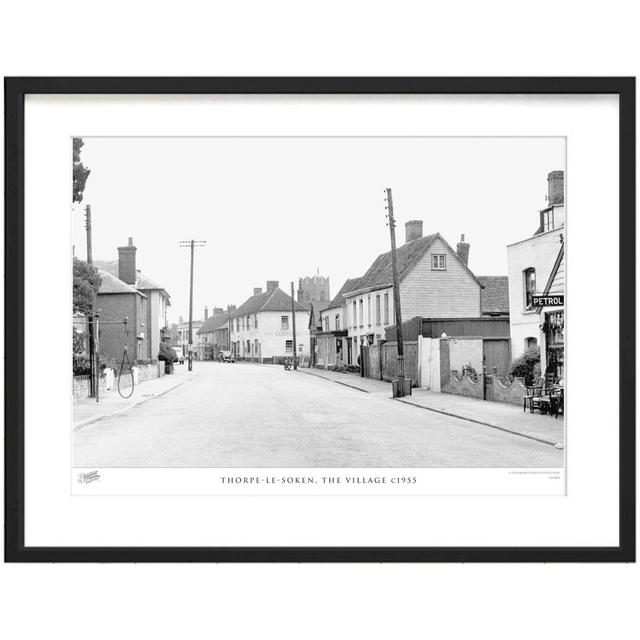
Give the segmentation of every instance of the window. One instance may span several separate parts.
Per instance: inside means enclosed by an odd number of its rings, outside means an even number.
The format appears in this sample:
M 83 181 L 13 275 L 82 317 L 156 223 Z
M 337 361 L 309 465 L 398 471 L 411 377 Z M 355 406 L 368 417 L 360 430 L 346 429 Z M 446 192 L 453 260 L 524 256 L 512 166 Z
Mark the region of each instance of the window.
M 355 300 L 353 303 L 352 325 L 354 329 L 357 325 L 357 308 L 356 306 L 357 304 Z
M 532 298 L 535 293 L 536 289 L 536 274 L 534 268 L 529 268 L 524 271 L 525 299 L 525 308 L 530 311 L 533 307 Z
M 362 298 L 359 301 L 359 325 L 362 327 L 364 324 L 364 302 Z
M 289 316 L 281 316 L 281 329 L 284 330 L 289 330 Z
M 543 212 L 543 230 L 546 231 L 556 228 L 554 226 L 554 209 L 552 208 Z
M 537 338 L 533 337 L 528 337 L 526 338 L 525 339 L 525 350 L 532 348 L 537 346 Z
M 247 315 L 246 319 L 246 323 L 247 329 L 250 329 L 251 327 L 251 319 L 249 315 Z
M 372 317 L 371 312 L 371 296 L 369 295 L 367 299 L 367 318 L 369 326 L 371 326 Z
M 254 319 L 254 328 L 257 329 L 258 327 L 258 318 L 257 314 L 255 314 Z
M 389 294 L 385 292 L 384 297 L 384 323 L 385 325 L 389 324 Z
M 446 254 L 432 254 L 432 270 L 446 270 Z
M 376 295 L 376 304 L 375 308 L 376 318 L 376 324 L 379 325 L 381 320 L 381 312 L 380 295 Z
M 324 330 L 328 332 L 330 330 L 329 327 L 329 318 L 328 316 L 324 318 Z
M 250 340 L 247 340 L 247 353 L 251 353 L 251 344 Z
M 240 318 L 236 318 L 236 332 L 239 332 L 240 330 Z
M 259 353 L 259 342 L 256 338 L 254 341 L 254 355 L 258 355 Z
M 291 353 L 293 350 L 293 341 L 291 340 L 286 340 L 285 343 L 285 353 Z
M 337 314 L 335 316 L 335 327 L 336 331 L 339 331 L 340 329 L 340 316 L 341 315 Z

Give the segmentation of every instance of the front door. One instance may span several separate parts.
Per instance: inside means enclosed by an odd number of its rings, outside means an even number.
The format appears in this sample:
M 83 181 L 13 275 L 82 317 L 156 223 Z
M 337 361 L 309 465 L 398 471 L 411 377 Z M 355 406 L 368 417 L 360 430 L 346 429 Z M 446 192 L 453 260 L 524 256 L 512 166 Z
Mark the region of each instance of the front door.
M 347 338 L 347 364 L 351 365 L 352 363 L 353 365 L 352 356 L 352 338 Z

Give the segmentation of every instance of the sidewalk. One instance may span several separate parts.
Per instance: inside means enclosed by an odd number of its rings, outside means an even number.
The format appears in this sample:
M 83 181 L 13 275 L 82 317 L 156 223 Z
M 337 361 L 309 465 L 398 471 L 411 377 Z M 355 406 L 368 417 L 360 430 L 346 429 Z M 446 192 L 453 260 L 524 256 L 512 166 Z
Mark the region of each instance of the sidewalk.
M 182 367 L 175 366 L 175 373 L 139 383 L 135 386 L 132 396 L 126 399 L 121 397 L 115 389 L 101 393 L 98 402 L 93 398 L 88 398 L 73 403 L 73 430 L 78 429 L 104 418 L 127 410 L 151 399 L 162 395 L 178 387 L 199 374 L 187 371 L 187 364 Z M 123 389 L 124 394 L 129 394 L 129 389 Z
M 537 413 L 533 414 L 523 411 L 521 406 L 505 403 L 486 401 L 457 395 L 434 392 L 425 389 L 413 388 L 411 396 L 397 399 L 397 401 L 427 410 L 462 419 L 538 441 L 560 448 L 564 448 L 564 420 L 562 416 L 555 418 Z M 319 377 L 369 393 L 391 397 L 391 385 L 387 382 L 361 377 L 356 374 L 341 373 L 322 369 L 298 369 L 303 373 Z
M 310 368 L 298 368 L 298 372 L 323 378 L 330 381 L 368 393 L 373 393 L 383 395 L 387 395 L 390 399 L 392 392 L 390 383 L 374 379 L 363 377 L 356 373 L 343 373 L 329 370 Z
M 523 411 L 522 406 L 505 403 L 488 401 L 457 395 L 434 392 L 424 389 L 412 389 L 412 396 L 399 399 L 399 401 L 436 412 L 453 416 L 547 443 L 562 449 L 564 445 L 564 420 L 562 415 L 556 418 L 538 413 L 532 414 L 528 411 Z

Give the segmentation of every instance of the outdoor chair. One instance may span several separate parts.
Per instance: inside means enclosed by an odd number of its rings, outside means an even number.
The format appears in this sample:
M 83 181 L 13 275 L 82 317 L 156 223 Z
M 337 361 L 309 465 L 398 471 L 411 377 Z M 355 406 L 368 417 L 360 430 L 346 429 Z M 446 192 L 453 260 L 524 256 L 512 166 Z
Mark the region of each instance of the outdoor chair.
M 525 394 L 523 397 L 523 411 L 526 411 L 527 405 L 531 413 L 533 414 L 536 408 L 541 409 L 545 381 L 544 377 L 541 377 L 531 385 L 525 387 Z
M 564 414 L 564 389 L 561 387 L 556 387 L 550 390 L 550 398 L 551 400 L 549 413 L 557 418 L 559 413 Z

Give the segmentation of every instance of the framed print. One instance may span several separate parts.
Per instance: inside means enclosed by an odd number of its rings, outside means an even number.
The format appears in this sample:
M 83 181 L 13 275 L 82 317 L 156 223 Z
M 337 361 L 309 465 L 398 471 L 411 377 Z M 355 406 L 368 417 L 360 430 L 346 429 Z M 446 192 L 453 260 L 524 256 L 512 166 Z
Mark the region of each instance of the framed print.
M 633 78 L 7 78 L 5 82 L 6 366 L 6 560 L 13 561 L 272 562 L 635 561 L 635 82 Z

